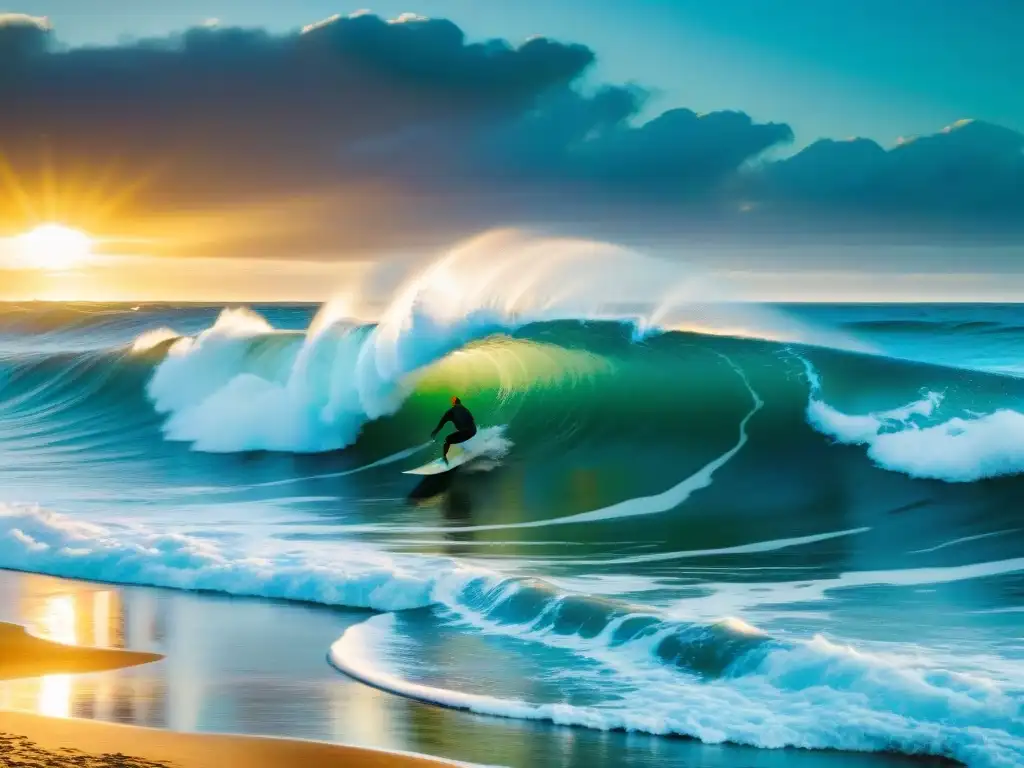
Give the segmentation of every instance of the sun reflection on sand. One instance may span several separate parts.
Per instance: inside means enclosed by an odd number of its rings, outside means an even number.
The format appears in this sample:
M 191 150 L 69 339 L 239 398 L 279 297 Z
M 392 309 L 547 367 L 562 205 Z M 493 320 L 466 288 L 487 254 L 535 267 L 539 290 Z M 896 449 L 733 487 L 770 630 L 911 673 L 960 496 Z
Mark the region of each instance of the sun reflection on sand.
M 112 592 L 107 590 L 94 592 L 94 645 L 100 647 L 110 647 L 110 613 Z
M 101 585 L 54 579 L 45 576 L 22 574 L 17 577 L 17 607 L 14 616 L 4 617 L 25 625 L 29 632 L 42 638 L 70 645 L 116 648 L 125 647 L 127 613 L 120 590 Z M 0 707 L 31 711 L 54 717 L 88 717 L 129 723 L 162 719 L 163 706 L 149 700 L 155 694 L 144 681 L 129 677 L 117 679 L 110 673 L 92 674 L 54 674 L 0 682 Z
M 41 679 L 39 684 L 38 703 L 36 709 L 41 714 L 53 717 L 67 718 L 71 716 L 71 709 L 72 689 L 71 676 L 66 674 L 44 675 Z
M 52 595 L 46 599 L 42 610 L 41 620 L 45 636 L 55 641 L 72 645 L 77 644 L 76 621 L 76 606 L 74 597 L 70 594 Z
M 76 607 L 74 597 L 69 594 L 51 596 L 45 600 L 41 618 L 46 636 L 55 641 L 71 645 L 77 645 L 76 620 Z M 43 675 L 39 686 L 38 705 L 38 712 L 49 716 L 67 718 L 71 713 L 71 676 L 66 674 Z

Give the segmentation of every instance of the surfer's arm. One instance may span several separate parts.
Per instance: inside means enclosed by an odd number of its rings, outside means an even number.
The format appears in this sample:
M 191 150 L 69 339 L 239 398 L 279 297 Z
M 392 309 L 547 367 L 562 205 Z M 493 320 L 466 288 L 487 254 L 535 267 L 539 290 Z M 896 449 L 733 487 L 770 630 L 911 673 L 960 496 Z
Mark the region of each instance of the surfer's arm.
M 449 409 L 442 417 L 437 426 L 432 432 L 431 435 L 432 437 L 436 435 L 444 426 L 447 422 L 451 421 L 452 415 L 452 409 Z

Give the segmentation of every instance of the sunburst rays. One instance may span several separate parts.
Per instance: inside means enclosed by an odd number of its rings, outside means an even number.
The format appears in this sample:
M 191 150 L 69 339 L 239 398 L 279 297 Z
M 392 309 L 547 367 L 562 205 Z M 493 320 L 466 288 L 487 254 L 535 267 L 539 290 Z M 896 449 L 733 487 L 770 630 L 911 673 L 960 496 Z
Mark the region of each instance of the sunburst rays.
M 26 161 L 24 152 L 14 153 L 0 148 L 0 209 L 4 209 L 2 228 L 7 235 L 19 234 L 45 224 L 59 222 L 63 225 L 91 232 L 98 240 L 116 239 L 112 234 L 138 201 L 142 193 L 154 183 L 166 165 L 166 161 L 156 160 L 141 172 L 128 173 L 116 158 L 103 161 L 91 158 L 70 160 L 62 159 L 48 142 L 43 142 L 34 164 Z

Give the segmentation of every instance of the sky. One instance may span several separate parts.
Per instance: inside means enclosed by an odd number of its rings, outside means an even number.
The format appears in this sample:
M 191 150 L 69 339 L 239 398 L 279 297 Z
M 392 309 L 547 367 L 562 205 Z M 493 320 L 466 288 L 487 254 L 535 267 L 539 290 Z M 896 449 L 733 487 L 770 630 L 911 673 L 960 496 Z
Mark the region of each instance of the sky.
M 968 116 L 1024 131 L 1024 105 L 1019 85 L 1024 79 L 1024 59 L 1019 50 L 1024 27 L 1024 11 L 1017 0 L 901 0 L 789 0 L 779 3 L 757 0 L 519 0 L 510 3 L 479 0 L 432 0 L 346 4 L 337 0 L 152 0 L 22 0 L 16 10 L 49 18 L 68 44 L 109 44 L 125 38 L 159 36 L 216 18 L 224 25 L 257 26 L 284 32 L 330 16 L 367 7 L 390 19 L 407 12 L 454 20 L 474 39 L 501 37 L 516 42 L 535 34 L 587 44 L 599 54 L 594 77 L 607 82 L 638 82 L 659 92 L 658 106 L 687 106 L 698 111 L 741 109 L 759 120 L 782 120 L 793 126 L 798 144 L 825 137 L 865 136 L 889 145 L 901 136 L 929 133 Z
M 0 283 L 0 298 L 190 297 L 219 290 L 240 297 L 313 299 L 361 265 L 435 252 L 493 227 L 513 227 L 610 241 L 711 267 L 742 281 L 744 295 L 786 299 L 835 298 L 836 275 L 861 299 L 882 292 L 875 274 L 909 294 L 944 297 L 985 298 L 1005 294 L 1024 269 L 1024 51 L 1024 5 L 1014 0 L 925 0 L 838 2 L 834 0 L 519 0 L 515 3 L 450 0 L 373 4 L 370 13 L 334 0 L 153 0 L 23 0 L 0 20 L 0 104 L 15 105 L 0 127 Z M 91 270 L 35 271 L 16 255 L 18 235 L 47 220 L 81 229 L 98 239 Z

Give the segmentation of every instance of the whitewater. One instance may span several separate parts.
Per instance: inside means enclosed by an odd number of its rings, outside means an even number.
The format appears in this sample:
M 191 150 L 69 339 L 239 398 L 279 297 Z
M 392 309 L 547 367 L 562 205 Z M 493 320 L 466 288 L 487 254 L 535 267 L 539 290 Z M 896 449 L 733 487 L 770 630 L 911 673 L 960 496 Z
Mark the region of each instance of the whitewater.
M 975 766 L 1024 765 L 1024 669 L 1019 620 L 1024 568 L 1024 528 L 1016 511 L 1024 469 L 1024 385 L 1013 366 L 1024 344 L 1024 311 L 1009 307 L 765 307 L 715 302 L 720 286 L 681 268 L 608 244 L 534 239 L 499 233 L 475 240 L 409 273 L 377 304 L 355 288 L 322 307 L 26 306 L 0 307 L 0 460 L 0 567 L 72 578 L 371 610 L 322 651 L 339 672 L 395 695 L 493 716 L 755 746 L 940 756 Z M 420 485 L 399 473 L 436 455 L 427 437 L 451 394 L 459 394 L 478 418 L 482 459 L 440 480 Z M 488 668 L 535 666 L 537 683 L 527 695 L 508 678 L 477 680 L 458 660 L 424 652 L 438 637 L 469 640 Z

